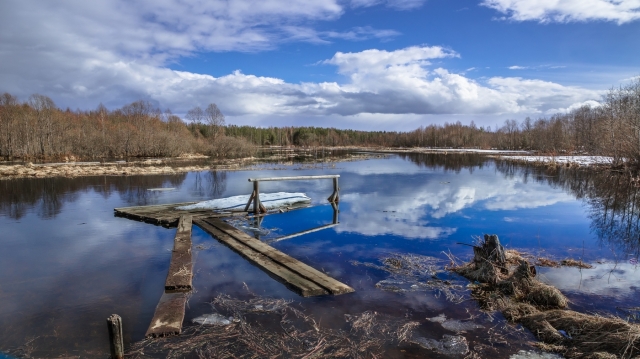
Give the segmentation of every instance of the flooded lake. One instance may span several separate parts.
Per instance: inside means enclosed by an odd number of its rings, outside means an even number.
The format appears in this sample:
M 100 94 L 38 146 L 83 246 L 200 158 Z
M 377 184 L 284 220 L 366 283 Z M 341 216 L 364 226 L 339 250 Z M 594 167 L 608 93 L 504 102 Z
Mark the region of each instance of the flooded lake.
M 188 328 L 194 318 L 214 311 L 211 302 L 222 294 L 239 299 L 262 297 L 289 300 L 321 327 L 343 329 L 348 318 L 369 312 L 394 323 L 416 322 L 413 341 L 384 346 L 385 357 L 452 357 L 419 344 L 448 335 L 463 335 L 471 348 L 482 357 L 507 358 L 520 350 L 532 350 L 533 336 L 516 325 L 508 325 L 500 313 L 484 314 L 470 295 L 468 280 L 444 270 L 452 256 L 466 262 L 473 253 L 468 245 L 484 233 L 497 234 L 505 247 L 557 260 L 569 258 L 590 263 L 594 268 L 538 268 L 540 279 L 559 288 L 571 300 L 570 309 L 583 312 L 638 317 L 624 308 L 637 307 L 640 290 L 640 268 L 638 262 L 640 243 L 640 193 L 621 175 L 566 168 L 552 170 L 518 165 L 470 154 L 395 155 L 359 161 L 330 164 L 277 164 L 264 170 L 221 172 L 217 171 L 151 176 L 20 179 L 0 181 L 0 353 L 36 357 L 107 357 L 109 348 L 105 319 L 114 312 L 123 318 L 126 346 L 143 339 L 164 288 L 176 230 L 113 216 L 113 209 L 119 207 L 197 201 L 252 193 L 248 178 L 332 174 L 340 174 L 340 202 L 337 214 L 326 199 L 332 192 L 331 180 L 260 183 L 261 192 L 305 192 L 312 200 L 312 207 L 265 216 L 261 221 L 233 218 L 230 223 L 284 252 L 354 288 L 355 294 L 302 298 L 194 225 L 192 234 L 195 259 L 193 284 L 196 290 L 189 299 L 184 322 Z M 383 259 L 408 253 L 429 261 L 428 280 L 443 284 L 426 286 L 424 277 L 418 281 L 385 271 Z M 281 241 L 277 238 L 335 222 L 339 225 Z M 173 190 L 148 191 L 162 186 Z M 448 326 L 436 318 L 449 318 Z

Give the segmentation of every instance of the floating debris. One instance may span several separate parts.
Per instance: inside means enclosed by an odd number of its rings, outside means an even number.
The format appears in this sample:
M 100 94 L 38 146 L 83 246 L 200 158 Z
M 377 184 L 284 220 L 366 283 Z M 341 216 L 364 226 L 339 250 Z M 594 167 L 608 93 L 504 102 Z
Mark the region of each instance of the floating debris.
M 460 293 L 465 289 L 461 284 L 455 283 L 448 279 L 441 279 L 437 275 L 447 275 L 444 268 L 443 261 L 437 258 L 412 254 L 401 254 L 395 253 L 380 259 L 381 265 L 372 263 L 352 261 L 350 263 L 356 266 L 364 266 L 384 271 L 392 274 L 389 278 L 382 280 L 375 284 L 376 288 L 387 291 L 396 292 L 434 291 L 436 297 L 444 295 L 447 300 L 454 303 L 459 303 L 463 301 L 465 297 Z
M 233 317 L 225 317 L 217 313 L 213 313 L 211 314 L 205 314 L 193 319 L 192 322 L 197 324 L 204 325 L 220 325 L 224 326 L 229 325 L 233 321 Z
M 445 334 L 441 340 L 430 339 L 419 337 L 412 339 L 412 342 L 421 346 L 421 347 L 435 351 L 440 354 L 455 357 L 461 357 L 469 352 L 469 347 L 465 337 L 458 335 L 454 336 Z
M 484 328 L 484 326 L 468 321 L 463 321 L 452 319 L 447 319 L 444 313 L 432 318 L 428 318 L 426 319 L 432 322 L 440 323 L 444 329 L 458 333 L 463 333 L 467 331 Z
M 556 354 L 548 353 L 541 353 L 530 351 L 526 351 L 522 350 L 517 353 L 510 356 L 509 359 L 562 359 L 562 357 Z

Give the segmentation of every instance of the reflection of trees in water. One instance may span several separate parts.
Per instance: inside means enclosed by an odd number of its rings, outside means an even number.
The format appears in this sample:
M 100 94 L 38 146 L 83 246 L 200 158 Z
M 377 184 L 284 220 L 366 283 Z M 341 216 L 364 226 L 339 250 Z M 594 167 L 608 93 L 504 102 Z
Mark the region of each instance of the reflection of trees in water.
M 640 188 L 634 186 L 629 175 L 612 172 L 561 167 L 557 169 L 551 169 L 544 167 L 527 166 L 505 161 L 496 161 L 496 168 L 507 176 L 520 174 L 525 182 L 530 179 L 569 191 L 579 199 L 584 199 L 589 207 L 588 211 L 592 230 L 603 244 L 610 245 L 636 257 L 640 254 Z
M 224 171 L 210 171 L 208 172 L 196 172 L 193 190 L 198 196 L 214 199 L 215 198 L 219 198 L 226 189 L 226 181 L 227 173 Z
M 408 160 L 423 168 L 438 169 L 442 169 L 445 171 L 453 171 L 458 174 L 463 169 L 468 169 L 472 173 L 476 168 L 481 169 L 483 168 L 486 162 L 491 161 L 485 156 L 473 153 L 452 153 L 447 155 L 432 153 L 423 153 L 419 154 L 399 154 L 399 157 L 403 159 Z
M 151 188 L 170 187 L 179 187 L 186 178 L 187 173 L 181 173 L 177 174 L 156 176 L 140 176 L 114 177 L 122 180 L 116 182 L 116 190 L 120 195 L 121 198 L 126 204 L 140 206 L 157 204 L 161 192 L 151 191 L 147 190 Z
M 91 191 L 99 194 L 106 199 L 116 192 L 128 205 L 143 205 L 157 203 L 158 193 L 146 190 L 150 188 L 154 188 L 166 186 L 179 187 L 186 178 L 186 173 L 181 174 L 154 176 L 130 176 L 124 177 L 112 176 L 68 178 L 61 177 L 57 178 L 25 178 L 0 181 L 0 213 L 14 219 L 19 219 L 25 216 L 31 208 L 36 208 L 37 215 L 43 218 L 54 218 L 61 212 L 64 204 L 76 201 L 79 197 L 79 193 Z

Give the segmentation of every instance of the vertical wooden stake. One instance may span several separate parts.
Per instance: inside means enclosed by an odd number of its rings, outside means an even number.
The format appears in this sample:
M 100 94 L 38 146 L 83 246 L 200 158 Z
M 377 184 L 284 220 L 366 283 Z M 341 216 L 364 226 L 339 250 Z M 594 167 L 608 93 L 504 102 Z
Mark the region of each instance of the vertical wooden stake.
M 251 204 L 254 199 L 255 195 L 255 190 L 254 190 L 251 195 L 244 209 L 245 212 L 247 212 Z
M 331 203 L 333 210 L 333 224 L 338 224 L 338 217 L 339 209 L 337 203 L 333 202 L 331 202 Z
M 254 190 L 255 194 L 254 199 L 254 207 L 253 205 L 254 214 L 256 214 L 260 213 L 260 207 L 259 188 L 259 181 L 255 181 L 254 184 Z
M 339 193 L 338 178 L 333 178 L 333 185 L 334 189 L 332 194 L 331 195 L 328 199 L 329 202 L 334 203 L 338 203 L 339 201 Z
M 112 314 L 107 320 L 109 334 L 111 357 L 113 359 L 123 359 L 124 357 L 123 332 L 122 331 L 122 320 L 120 316 L 116 314 Z

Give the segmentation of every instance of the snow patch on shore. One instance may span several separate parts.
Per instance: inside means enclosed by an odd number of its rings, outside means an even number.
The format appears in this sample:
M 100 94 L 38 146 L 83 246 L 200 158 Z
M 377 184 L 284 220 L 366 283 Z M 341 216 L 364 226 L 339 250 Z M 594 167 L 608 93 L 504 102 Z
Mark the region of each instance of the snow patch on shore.
M 291 206 L 292 205 L 310 203 L 311 199 L 304 193 L 298 193 L 278 192 L 276 193 L 260 193 L 260 201 L 266 208 L 268 210 Z M 243 209 L 246 205 L 249 199 L 250 195 L 240 195 L 230 197 L 211 200 L 201 202 L 190 205 L 178 207 L 175 209 L 182 210 L 208 209 L 213 210 L 222 210 Z
M 561 164 L 572 163 L 584 166 L 587 166 L 595 164 L 610 164 L 614 161 L 612 157 L 600 156 L 501 156 L 502 159 L 521 161 L 531 162 L 552 163 L 559 163 Z

